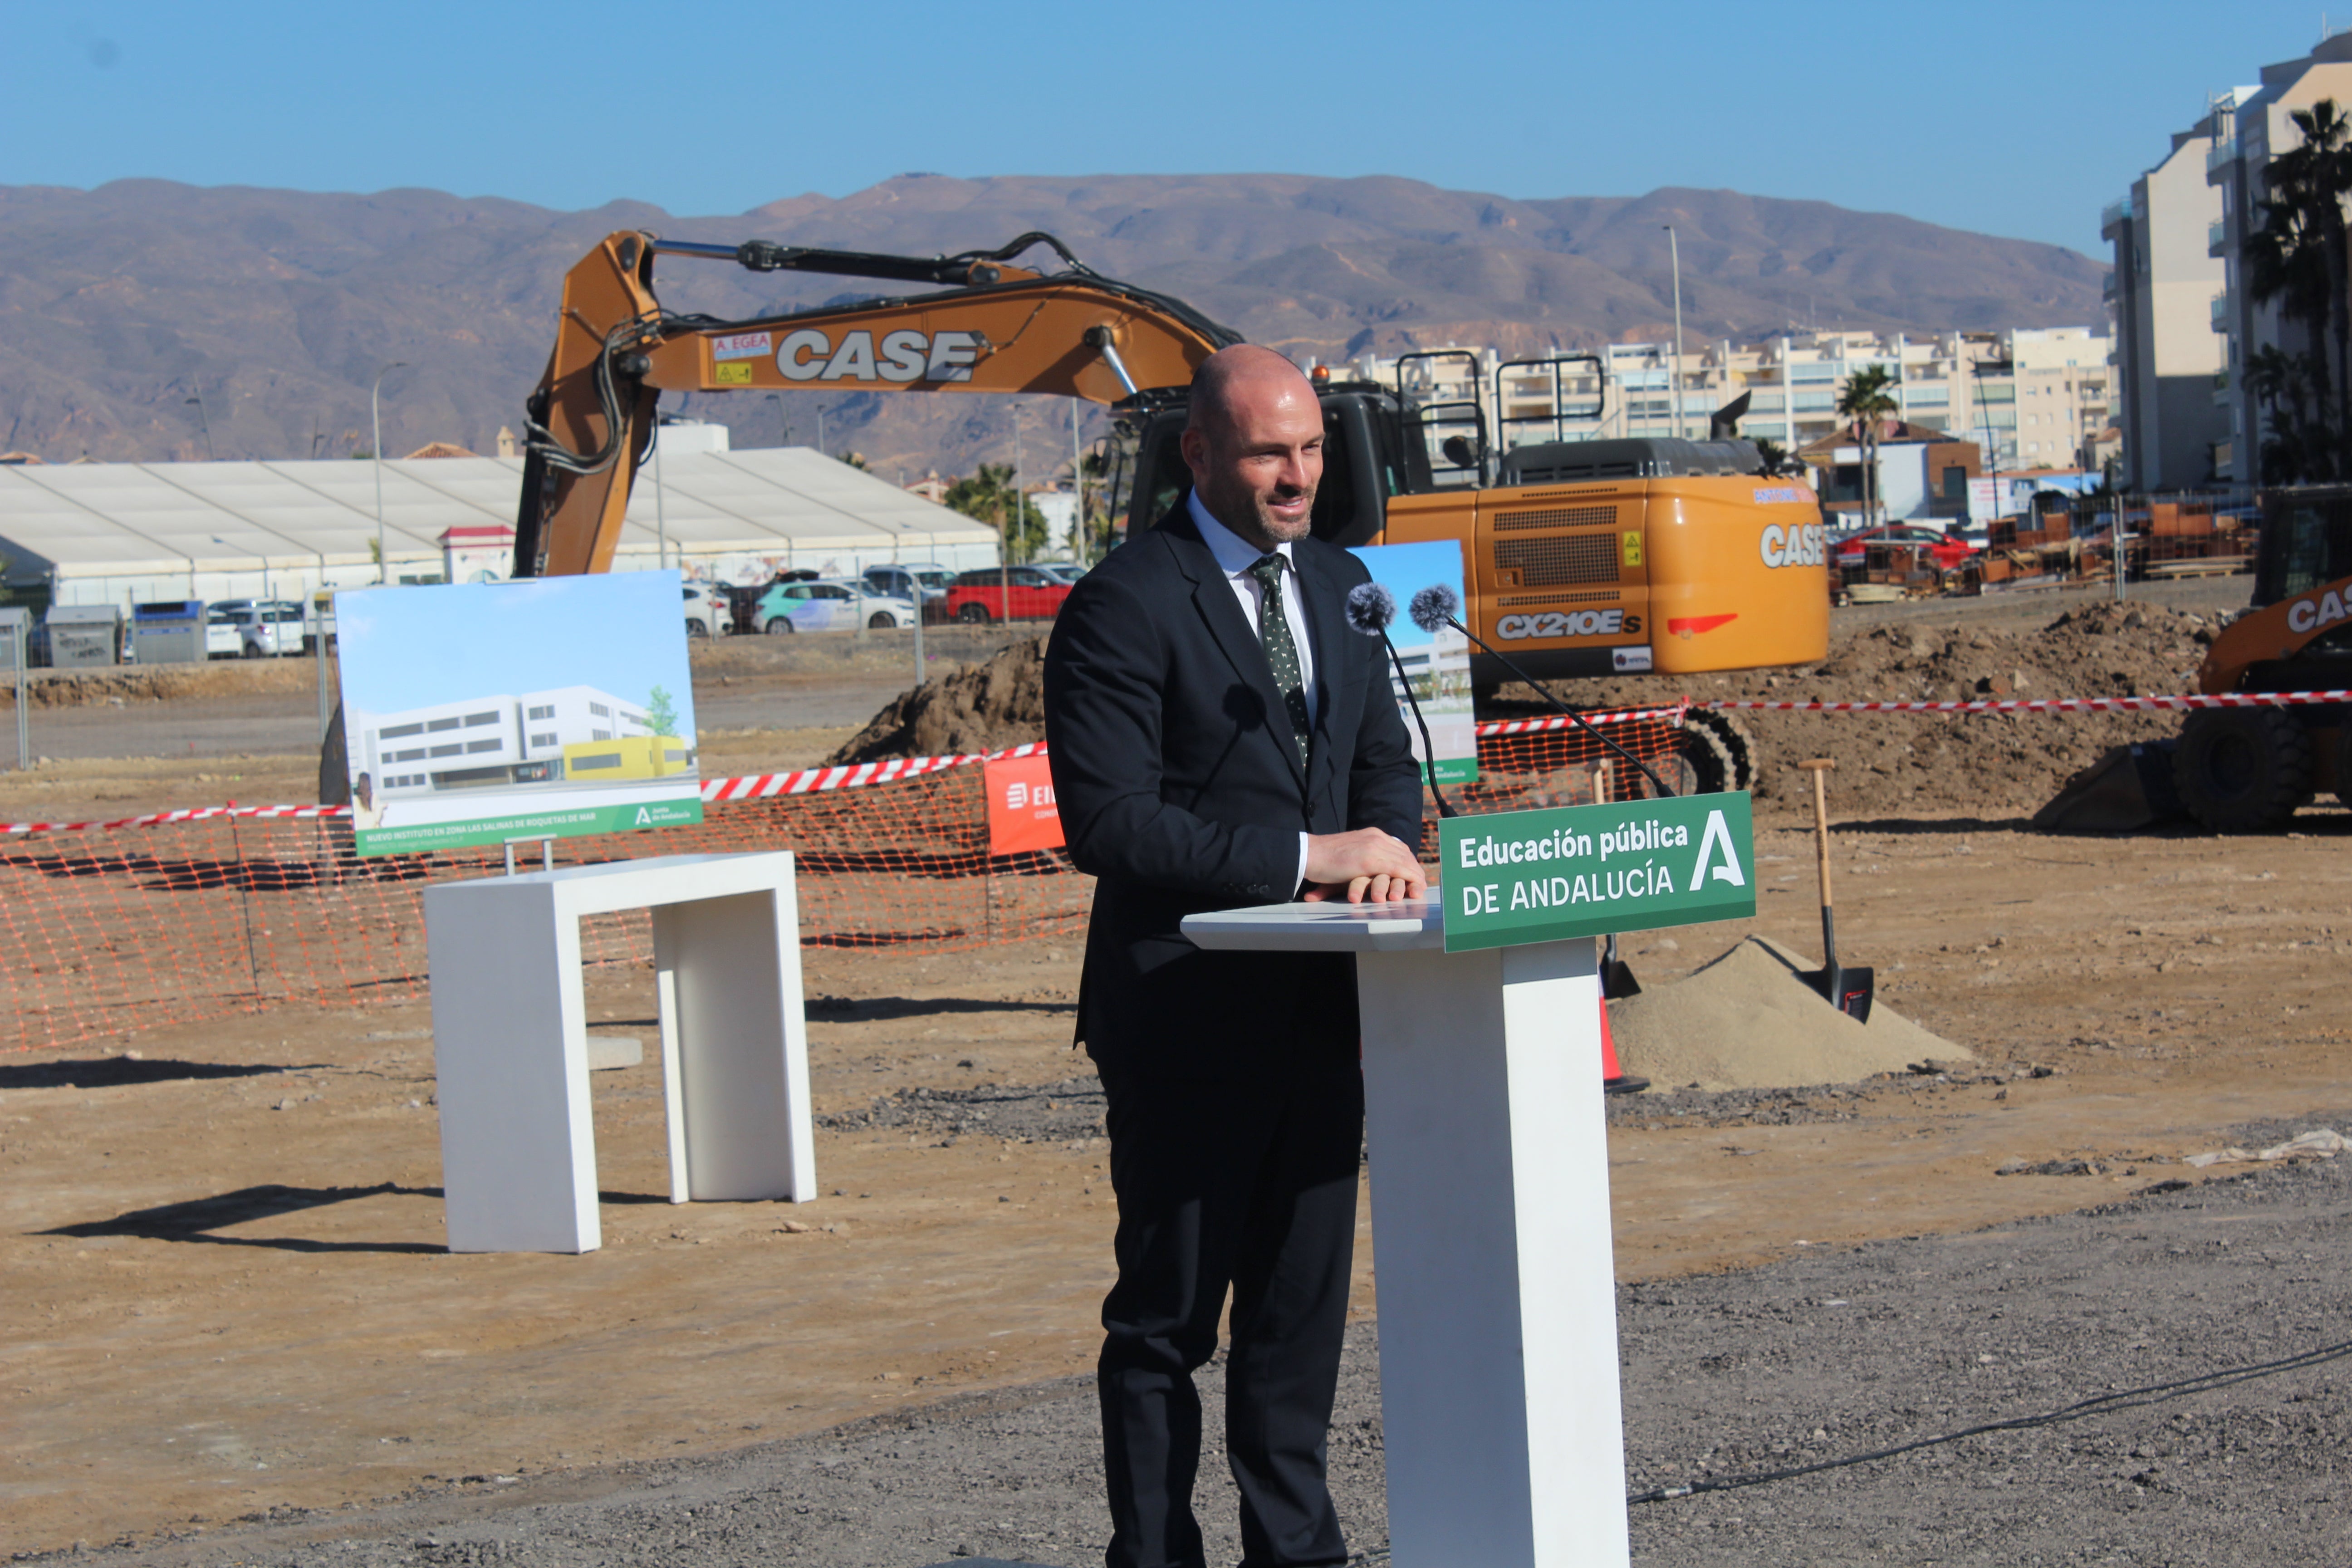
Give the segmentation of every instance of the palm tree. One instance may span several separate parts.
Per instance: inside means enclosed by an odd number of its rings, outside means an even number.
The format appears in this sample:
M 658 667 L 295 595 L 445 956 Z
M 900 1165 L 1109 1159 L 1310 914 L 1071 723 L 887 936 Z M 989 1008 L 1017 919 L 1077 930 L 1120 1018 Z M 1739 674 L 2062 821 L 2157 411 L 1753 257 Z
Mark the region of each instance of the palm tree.
M 2243 387 L 2263 415 L 2264 434 L 2260 446 L 2262 472 L 2267 480 L 2289 485 L 2316 478 L 2315 459 L 2325 444 L 2325 418 L 2315 420 L 2308 414 L 2315 357 L 2307 353 L 2290 354 L 2273 345 L 2263 345 L 2248 356 L 2242 377 Z
M 1855 423 L 1862 451 L 1863 522 L 1866 528 L 1874 521 L 1874 484 L 1881 421 L 1896 411 L 1897 404 L 1888 389 L 1896 384 L 1894 373 L 1883 364 L 1869 364 L 1850 376 L 1835 407 L 1838 415 Z
M 2297 380 L 2307 383 L 2314 413 L 2303 428 L 2274 427 L 2271 440 L 2299 450 L 2301 479 L 2332 479 L 2352 467 L 2352 245 L 2348 243 L 2344 203 L 2352 193 L 2352 126 L 2331 99 L 2290 114 L 2301 142 L 2272 160 L 2264 171 L 2265 195 L 2255 203 L 2259 221 L 2243 243 L 2248 293 L 2259 304 L 2278 299 L 2282 314 L 2304 326 L 2311 347 Z M 2283 390 L 2282 366 L 2273 366 L 2272 387 Z M 2295 422 L 2302 424 L 2297 395 Z M 2250 362 L 2248 389 L 2254 385 Z
M 1789 449 L 1769 437 L 1759 437 L 1755 443 L 1765 477 L 1771 478 L 1789 476 L 1797 473 L 1801 466 L 1796 462 Z
M 946 490 L 942 500 L 947 507 L 994 527 L 1003 539 L 1005 559 L 1010 563 L 1031 559 L 1047 538 L 1047 524 L 1042 512 L 1026 496 L 1015 496 L 1011 465 L 981 464 L 976 473 L 957 481 Z

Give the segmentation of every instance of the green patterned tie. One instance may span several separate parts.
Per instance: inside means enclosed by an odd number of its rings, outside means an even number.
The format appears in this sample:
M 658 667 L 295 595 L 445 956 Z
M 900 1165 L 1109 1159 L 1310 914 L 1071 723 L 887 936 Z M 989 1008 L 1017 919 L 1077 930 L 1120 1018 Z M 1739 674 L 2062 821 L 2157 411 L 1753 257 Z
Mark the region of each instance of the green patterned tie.
M 1286 563 L 1280 555 L 1270 553 L 1260 558 L 1247 570 L 1261 586 L 1260 637 L 1275 681 L 1284 699 L 1302 768 L 1310 756 L 1310 726 L 1300 663 L 1285 608 L 1281 578 Z

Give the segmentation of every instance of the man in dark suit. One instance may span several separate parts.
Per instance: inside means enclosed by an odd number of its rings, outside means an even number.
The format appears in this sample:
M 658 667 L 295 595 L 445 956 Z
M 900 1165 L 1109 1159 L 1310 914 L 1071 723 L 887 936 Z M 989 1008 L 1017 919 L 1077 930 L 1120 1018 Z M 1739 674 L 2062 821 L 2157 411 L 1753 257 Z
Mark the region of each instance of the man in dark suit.
M 1209 359 L 1193 380 L 1183 451 L 1194 487 L 1150 532 L 1131 540 L 1080 581 L 1058 615 L 1045 661 L 1046 726 L 1059 811 L 1074 861 L 1097 879 L 1077 1024 L 1105 1085 L 1118 1223 L 1098 1377 L 1113 1532 L 1109 1568 L 1204 1568 L 1202 1540 L 1191 1508 L 1202 1417 L 1191 1375 L 1213 1355 L 1228 1288 L 1233 1297 L 1225 1425 L 1246 1567 L 1342 1563 L 1348 1555 L 1323 1473 L 1352 1261 L 1362 1114 L 1357 1002 L 1350 955 L 1201 952 L 1180 933 L 1185 913 L 1297 899 L 1411 900 L 1426 892 L 1416 857 L 1423 788 L 1381 658 L 1382 644 L 1347 626 L 1344 595 L 1369 575 L 1353 556 L 1309 537 L 1325 427 L 1314 389 L 1281 355 L 1243 345 Z

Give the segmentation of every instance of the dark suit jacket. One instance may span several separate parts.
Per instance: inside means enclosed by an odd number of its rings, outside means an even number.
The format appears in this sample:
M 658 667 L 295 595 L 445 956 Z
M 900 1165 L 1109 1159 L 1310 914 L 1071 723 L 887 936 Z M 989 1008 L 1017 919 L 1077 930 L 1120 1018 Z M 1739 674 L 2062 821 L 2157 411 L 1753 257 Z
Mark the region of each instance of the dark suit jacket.
M 1079 1002 L 1078 1035 L 1104 1072 L 1192 1079 L 1272 1076 L 1356 1058 L 1359 1031 L 1352 957 L 1343 954 L 1206 952 L 1180 932 L 1184 914 L 1296 898 L 1299 836 L 1376 826 L 1417 846 L 1423 790 L 1387 673 L 1383 642 L 1354 632 L 1345 622 L 1345 595 L 1370 574 L 1348 552 L 1310 539 L 1293 545 L 1319 690 L 1310 767 L 1304 770 L 1257 634 L 1181 500 L 1154 530 L 1124 544 L 1079 581 L 1058 614 L 1044 662 L 1046 729 L 1060 819 L 1075 863 L 1097 879 Z

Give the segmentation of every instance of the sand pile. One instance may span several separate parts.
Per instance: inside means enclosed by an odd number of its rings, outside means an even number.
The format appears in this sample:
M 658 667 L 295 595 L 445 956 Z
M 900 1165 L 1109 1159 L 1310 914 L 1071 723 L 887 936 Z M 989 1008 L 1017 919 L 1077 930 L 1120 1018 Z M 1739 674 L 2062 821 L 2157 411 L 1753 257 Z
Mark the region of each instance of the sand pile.
M 2193 690 L 2197 668 L 2223 619 L 2142 604 L 2101 602 L 2065 612 L 2041 627 L 2021 631 L 1916 621 L 1832 635 L 1830 658 L 1815 668 L 1695 677 L 1685 689 L 1695 700 L 1949 700 L 2168 694 Z M 2116 745 L 2178 735 L 2179 717 L 2163 713 L 2036 716 L 1822 715 L 1738 712 L 1767 763 L 1754 788 L 1759 809 L 1783 816 L 1809 806 L 1810 784 L 1794 764 L 1808 756 L 1833 755 L 1841 764 L 1830 782 L 1830 811 L 1840 819 L 1925 811 L 1973 813 L 1997 818 L 2030 815 L 2077 772 Z M 1657 700 L 1661 686 L 1653 680 L 1567 682 L 1567 696 L 1589 704 Z
M 1695 1087 L 1704 1090 L 1791 1087 L 1852 1082 L 1924 1060 L 1971 1060 L 1972 1053 L 1909 1022 L 1878 1000 L 1866 1026 L 1836 1011 L 1796 976 L 1819 963 L 1762 938 L 1750 937 L 1679 982 L 1609 1004 L 1613 1040 L 1624 1069 L 1664 1089 Z
M 828 765 L 844 765 L 894 758 L 981 753 L 1044 739 L 1043 670 L 1044 638 L 1013 644 L 984 661 L 965 667 L 905 692 L 885 708 L 855 737 L 825 760 Z

